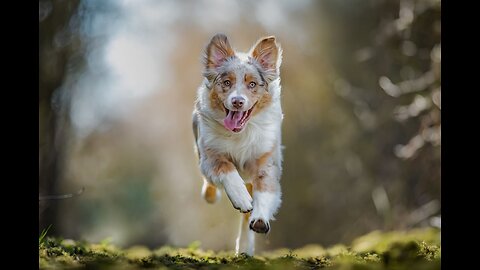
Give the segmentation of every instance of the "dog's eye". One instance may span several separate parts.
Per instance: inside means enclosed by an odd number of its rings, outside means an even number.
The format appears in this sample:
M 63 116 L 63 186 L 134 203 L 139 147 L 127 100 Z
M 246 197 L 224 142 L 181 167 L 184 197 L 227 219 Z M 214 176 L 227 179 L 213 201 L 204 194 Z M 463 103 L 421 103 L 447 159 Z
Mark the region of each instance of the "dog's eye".
M 256 85 L 256 83 L 254 82 L 250 82 L 249 84 L 249 88 L 254 88 Z
M 224 86 L 230 87 L 229 86 L 231 85 L 231 81 L 230 80 L 226 80 L 223 82 Z

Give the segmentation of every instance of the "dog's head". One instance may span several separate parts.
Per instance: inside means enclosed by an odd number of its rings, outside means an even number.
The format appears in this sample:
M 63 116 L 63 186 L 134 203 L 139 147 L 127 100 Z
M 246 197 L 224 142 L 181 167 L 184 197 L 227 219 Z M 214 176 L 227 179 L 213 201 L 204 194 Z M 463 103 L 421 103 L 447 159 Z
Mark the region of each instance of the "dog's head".
M 269 92 L 269 84 L 279 78 L 279 69 L 282 57 L 282 51 L 280 47 L 273 36 L 262 38 L 254 45 L 248 53 L 238 53 L 233 50 L 226 36 L 222 34 L 217 34 L 212 39 L 206 48 L 205 52 L 204 63 L 205 67 L 204 74 L 208 81 L 209 97 L 211 109 L 217 114 L 222 114 L 225 128 L 236 133 L 241 132 L 247 124 L 251 117 L 253 117 L 271 104 L 272 100 L 272 93 Z

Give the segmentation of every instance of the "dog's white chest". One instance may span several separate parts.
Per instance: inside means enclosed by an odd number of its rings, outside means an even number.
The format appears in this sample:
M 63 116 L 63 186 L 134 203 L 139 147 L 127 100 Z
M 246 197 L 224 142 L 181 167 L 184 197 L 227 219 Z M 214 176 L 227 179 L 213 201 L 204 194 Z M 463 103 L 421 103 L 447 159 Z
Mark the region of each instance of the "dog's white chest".
M 270 127 L 266 127 L 263 129 L 253 124 L 248 127 L 245 130 L 242 134 L 235 134 L 222 140 L 222 147 L 226 153 L 228 153 L 232 158 L 237 167 L 243 167 L 246 162 L 250 160 L 254 160 L 266 152 L 272 151 L 275 141 L 275 131 Z

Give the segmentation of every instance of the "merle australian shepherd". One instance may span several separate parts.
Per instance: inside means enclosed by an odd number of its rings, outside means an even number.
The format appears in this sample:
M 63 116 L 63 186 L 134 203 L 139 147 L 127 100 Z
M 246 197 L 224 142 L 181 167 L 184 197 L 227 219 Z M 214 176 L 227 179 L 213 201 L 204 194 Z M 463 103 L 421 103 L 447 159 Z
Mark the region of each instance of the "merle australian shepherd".
M 281 203 L 281 194 L 280 179 L 282 171 L 281 130 L 283 115 L 280 102 L 281 92 L 279 70 L 282 59 L 282 49 L 273 36 L 265 37 L 257 41 L 247 54 L 233 50 L 225 34 L 216 34 L 205 48 L 204 63 L 204 80 L 198 89 L 193 116 L 193 127 L 200 168 L 203 178 L 202 195 L 208 203 L 215 203 L 221 196 L 219 188 L 223 188 L 234 208 L 246 214 L 241 218 L 239 234 L 236 243 L 236 253 L 243 252 L 253 256 L 255 233 L 268 233 L 270 229 L 270 222 L 278 210 Z M 242 241 L 242 234 L 247 236 L 248 241 Z

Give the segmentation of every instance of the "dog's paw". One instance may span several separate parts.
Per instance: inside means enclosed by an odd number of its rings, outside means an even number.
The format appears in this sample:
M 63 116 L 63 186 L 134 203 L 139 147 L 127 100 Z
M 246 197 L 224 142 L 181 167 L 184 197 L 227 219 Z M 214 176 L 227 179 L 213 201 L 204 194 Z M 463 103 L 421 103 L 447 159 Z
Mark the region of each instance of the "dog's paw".
M 230 200 L 234 208 L 238 210 L 243 213 L 247 213 L 253 210 L 253 206 L 252 204 L 253 200 L 247 190 L 244 186 L 241 186 L 241 187 L 234 190 L 226 193 Z
M 264 220 L 260 218 L 256 219 L 252 219 L 250 222 L 250 226 L 249 224 L 250 229 L 257 233 L 263 233 L 265 234 L 269 232 L 270 228 L 269 222 Z
M 243 207 L 236 207 L 234 204 L 233 207 L 237 210 L 238 210 L 242 213 L 248 213 L 252 211 L 253 209 L 253 207 L 252 206 L 248 206 L 241 208 Z
M 247 213 L 252 211 L 253 209 L 252 201 L 251 197 L 248 193 L 241 196 L 233 196 L 231 197 L 229 196 L 231 202 L 234 208 L 238 210 L 243 213 Z
M 252 211 L 253 207 L 253 200 L 246 187 L 241 177 L 235 172 L 225 179 L 223 183 L 224 188 L 226 193 L 234 208 L 235 208 L 244 213 Z

